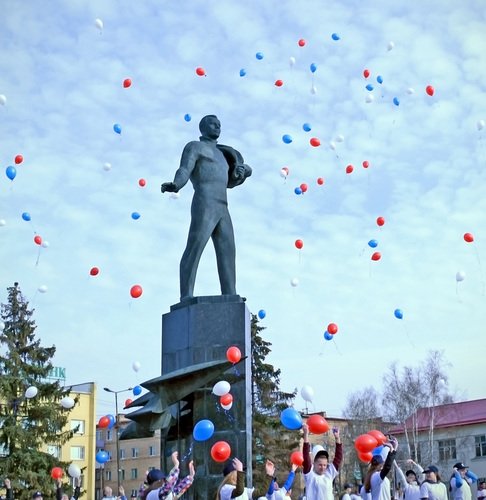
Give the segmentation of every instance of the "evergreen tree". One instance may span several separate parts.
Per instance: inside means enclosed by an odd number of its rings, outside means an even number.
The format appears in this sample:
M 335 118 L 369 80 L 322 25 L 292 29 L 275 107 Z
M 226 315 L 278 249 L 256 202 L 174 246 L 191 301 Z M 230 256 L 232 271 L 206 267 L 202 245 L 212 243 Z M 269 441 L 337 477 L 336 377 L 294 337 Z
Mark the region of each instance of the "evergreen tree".
M 51 361 L 55 353 L 55 347 L 41 347 L 39 339 L 35 339 L 36 325 L 32 318 L 34 310 L 29 310 L 29 304 L 22 295 L 18 283 L 8 289 L 8 299 L 6 304 L 1 304 L 1 319 L 4 324 L 0 336 L 0 477 L 11 479 L 15 499 L 31 499 L 33 491 L 40 490 L 48 497 L 53 490 L 53 480 L 50 475 L 53 466 L 67 467 L 67 463 L 61 462 L 45 451 L 47 445 L 60 446 L 73 436 L 74 431 L 62 431 L 68 421 L 69 410 L 64 410 L 59 401 L 69 394 L 69 388 L 62 388 L 58 381 L 48 381 L 47 378 L 53 367 Z M 33 397 L 26 397 L 26 390 L 30 387 L 35 387 L 38 393 Z
M 290 393 L 281 391 L 279 387 L 281 370 L 265 362 L 266 357 L 271 351 L 271 343 L 262 338 L 261 333 L 265 328 L 259 325 L 257 316 L 252 314 L 251 322 L 252 370 L 252 412 L 253 434 L 252 452 L 253 460 L 253 484 L 259 486 L 264 484 L 265 473 L 263 464 L 267 458 L 274 462 L 279 473 L 279 481 L 284 482 L 290 469 L 289 457 L 291 452 L 298 449 L 300 436 L 297 432 L 287 431 L 280 422 L 280 413 L 290 405 L 295 397 L 296 392 Z

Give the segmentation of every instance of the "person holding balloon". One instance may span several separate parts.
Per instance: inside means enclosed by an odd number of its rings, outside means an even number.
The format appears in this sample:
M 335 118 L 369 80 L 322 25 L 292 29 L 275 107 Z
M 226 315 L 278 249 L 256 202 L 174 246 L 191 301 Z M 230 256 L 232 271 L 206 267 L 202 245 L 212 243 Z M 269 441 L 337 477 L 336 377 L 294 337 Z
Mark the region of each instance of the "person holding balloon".
M 112 488 L 106 485 L 103 491 L 104 495 L 102 499 L 103 500 L 127 500 L 127 498 L 124 493 L 124 489 L 122 485 L 119 488 L 119 496 L 115 496 L 114 497 Z
M 80 488 L 81 484 L 80 481 L 80 477 L 75 477 L 77 478 L 74 478 L 75 485 L 75 489 L 73 495 L 70 497 L 66 494 L 62 492 L 62 480 L 57 478 L 56 483 L 56 500 L 76 500 L 79 498 L 80 494 Z
M 306 424 L 302 424 L 304 441 L 303 448 L 303 458 L 304 456 L 303 469 L 307 500 L 334 500 L 333 489 L 333 482 L 336 477 L 343 458 L 343 452 L 339 429 L 335 427 L 332 430 L 335 440 L 335 452 L 333 461 L 329 464 L 329 453 L 325 450 L 320 450 L 315 454 L 313 463 L 311 463 L 311 452 L 309 438 L 309 426 Z
M 383 446 L 389 448 L 389 450 L 385 461 L 381 454 L 374 455 L 372 459 L 364 481 L 364 492 L 371 495 L 371 500 L 391 500 L 391 491 L 390 482 L 387 476 L 391 469 L 393 464 L 398 446 L 398 442 L 395 437 L 390 437 L 388 441 L 383 444 Z
M 293 482 L 295 478 L 295 473 L 298 467 L 297 463 L 292 463 L 291 469 L 283 486 L 280 488 L 275 477 L 272 482 L 267 493 L 266 498 L 269 500 L 285 500 L 285 497 L 290 497 L 292 490 L 291 490 Z
M 393 464 L 399 481 L 403 484 L 404 500 L 420 500 L 420 485 L 417 476 L 416 472 L 412 469 L 407 470 L 405 475 L 396 462 Z M 423 470 L 421 467 L 411 460 L 407 461 L 414 465 L 423 472 Z
M 270 460 L 266 460 L 265 469 L 267 482 L 266 486 L 262 492 L 258 492 L 255 488 L 245 488 L 245 482 L 246 476 L 243 470 L 243 465 L 241 461 L 235 457 L 224 467 L 223 472 L 224 478 L 218 488 L 216 495 L 216 500 L 250 500 L 265 496 L 269 489 L 275 473 L 275 466 Z

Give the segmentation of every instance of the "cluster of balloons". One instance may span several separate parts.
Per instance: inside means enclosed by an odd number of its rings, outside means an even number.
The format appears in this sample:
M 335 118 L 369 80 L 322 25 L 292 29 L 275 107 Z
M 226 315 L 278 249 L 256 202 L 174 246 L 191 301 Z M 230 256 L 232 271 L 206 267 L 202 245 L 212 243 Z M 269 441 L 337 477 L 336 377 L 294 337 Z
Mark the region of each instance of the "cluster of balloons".
M 369 463 L 374 455 L 380 455 L 383 449 L 383 446 L 387 439 L 385 435 L 381 431 L 377 430 L 372 430 L 367 433 L 360 435 L 355 439 L 354 444 L 358 457 L 362 462 Z
M 324 333 L 324 339 L 328 341 L 333 339 L 334 335 L 337 334 L 338 330 L 338 328 L 337 324 L 333 323 L 329 323 L 325 332 Z
M 116 421 L 115 417 L 111 414 L 108 414 L 101 417 L 100 418 L 98 422 L 98 427 L 101 428 L 111 429 L 115 426 Z

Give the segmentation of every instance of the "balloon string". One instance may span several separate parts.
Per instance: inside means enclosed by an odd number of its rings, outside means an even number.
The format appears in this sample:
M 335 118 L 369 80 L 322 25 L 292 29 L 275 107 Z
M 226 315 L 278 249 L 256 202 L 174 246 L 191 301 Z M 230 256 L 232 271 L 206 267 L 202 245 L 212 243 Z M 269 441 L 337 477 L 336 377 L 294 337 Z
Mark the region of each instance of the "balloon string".
M 192 439 L 189 448 L 189 449 L 185 455 L 181 458 L 181 462 L 185 462 L 192 454 L 193 446 L 193 442 Z
M 227 410 L 223 409 L 220 405 L 216 403 L 216 409 L 218 413 L 224 413 L 229 422 L 233 423 L 235 422 L 235 418 L 229 413 L 229 410 Z
M 36 268 L 38 266 L 41 252 L 41 248 L 39 245 L 37 257 L 35 264 Z
M 415 346 L 412 340 L 410 335 L 409 334 L 408 329 L 405 323 L 403 323 L 403 326 L 409 341 L 410 341 L 411 346 L 415 349 Z
M 333 345 L 334 343 L 336 349 L 338 353 L 338 354 L 342 356 L 342 354 L 339 349 L 338 350 L 337 344 L 334 338 L 334 335 L 333 338 Z
M 233 365 L 234 374 L 239 377 L 240 375 L 240 373 L 236 365 Z
M 480 256 L 478 249 L 476 245 L 474 245 L 474 249 L 476 254 L 476 258 L 477 258 L 479 269 L 480 279 L 482 294 L 484 297 L 486 290 L 486 285 L 484 275 L 482 268 Z

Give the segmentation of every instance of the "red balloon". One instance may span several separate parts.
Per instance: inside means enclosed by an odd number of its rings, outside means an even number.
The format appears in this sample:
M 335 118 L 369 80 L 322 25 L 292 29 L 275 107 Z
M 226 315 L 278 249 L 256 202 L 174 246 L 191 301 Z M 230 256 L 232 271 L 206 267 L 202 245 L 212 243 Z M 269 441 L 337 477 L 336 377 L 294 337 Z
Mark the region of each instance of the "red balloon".
M 363 462 L 366 463 L 370 463 L 372 459 L 372 452 L 365 452 L 367 453 L 362 452 L 358 452 L 357 454 L 359 459 Z
M 308 190 L 308 185 L 306 183 L 302 183 L 300 186 L 300 188 L 303 194 L 304 193 Z
M 310 139 L 310 145 L 314 147 L 317 147 L 321 145 L 321 144 L 320 140 L 316 137 L 314 137 Z
M 93 276 L 97 276 L 99 273 L 99 268 L 97 267 L 92 267 L 90 270 L 90 275 Z
M 130 290 L 130 294 L 132 297 L 133 298 L 138 298 L 142 295 L 143 291 L 142 287 L 139 285 L 133 285 Z
M 474 236 L 470 233 L 465 233 L 464 236 L 464 240 L 469 243 L 470 243 L 474 241 Z
M 217 462 L 225 462 L 229 458 L 231 454 L 231 450 L 230 446 L 227 442 L 223 441 L 217 441 L 211 448 L 210 453 L 213 460 Z
M 381 253 L 379 252 L 374 252 L 371 257 L 371 260 L 376 261 L 380 260 L 381 258 Z
M 275 81 L 275 86 L 280 87 L 284 86 L 283 85 L 283 80 L 279 79 Z
M 322 434 L 328 431 L 330 427 L 325 418 L 320 415 L 311 415 L 307 420 L 307 424 L 310 432 L 314 434 Z
M 323 185 L 325 181 L 324 178 L 320 177 L 317 180 L 317 184 L 319 185 Z
M 51 471 L 51 477 L 56 480 L 60 479 L 63 477 L 64 473 L 63 469 L 60 467 L 53 467 Z
M 372 450 L 378 446 L 378 442 L 376 438 L 369 434 L 362 434 L 356 438 L 354 443 L 355 449 L 359 452 L 365 453 L 372 452 Z
M 226 406 L 232 403 L 233 401 L 233 396 L 229 393 L 226 394 L 221 396 L 220 397 L 220 403 L 222 406 Z
M 369 69 L 364 69 L 363 74 L 364 78 L 368 78 L 370 76 L 370 72 Z
M 23 162 L 23 156 L 21 154 L 17 154 L 19 155 L 16 155 L 14 160 L 15 162 L 15 164 L 19 164 Z
M 352 165 L 348 165 L 346 168 L 346 172 L 347 174 L 351 174 L 353 172 L 354 168 Z
M 378 226 L 383 226 L 385 223 L 385 218 L 381 216 L 376 219 L 376 222 Z
M 37 245 L 41 245 L 42 241 L 42 240 L 41 236 L 37 235 L 34 237 L 34 241 Z
M 300 39 L 298 42 L 298 44 L 300 47 L 304 47 L 306 45 L 306 41 L 304 39 Z
M 145 187 L 146 185 L 146 180 L 142 178 L 140 179 L 139 179 L 138 183 L 140 187 Z
M 364 168 L 368 168 L 369 166 L 369 161 L 366 160 L 362 162 L 362 164 Z
M 206 72 L 205 72 L 204 68 L 200 67 L 197 67 L 196 70 L 196 74 L 199 76 L 206 76 Z
M 295 247 L 300 250 L 301 249 L 303 248 L 304 244 L 302 240 L 301 239 L 297 239 L 295 242 Z
M 435 91 L 434 87 L 430 85 L 428 85 L 425 90 L 426 90 L 426 92 L 429 96 L 433 96 Z
M 98 423 L 98 427 L 103 428 L 107 428 L 110 424 L 110 418 L 107 416 L 103 416 L 99 419 Z
M 133 400 L 129 398 L 125 400 L 125 408 L 129 406 L 133 401 Z
M 300 467 L 301 466 L 303 465 L 304 460 L 303 453 L 299 451 L 295 451 L 291 453 L 290 458 L 290 462 L 295 465 Z
M 128 88 L 130 87 L 132 83 L 131 79 L 128 78 L 123 81 L 123 86 L 124 88 Z
M 234 364 L 239 362 L 241 359 L 241 352 L 239 348 L 235 346 L 232 346 L 227 349 L 226 356 L 228 361 Z
M 378 430 L 372 430 L 367 433 L 372 436 L 377 440 L 378 444 L 378 446 L 383 445 L 387 440 L 386 436 L 380 431 Z
M 338 330 L 338 326 L 334 323 L 330 323 L 327 327 L 327 331 L 332 335 L 334 335 L 336 334 Z

